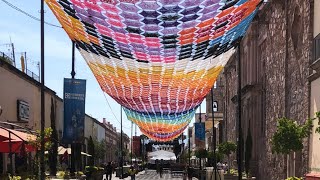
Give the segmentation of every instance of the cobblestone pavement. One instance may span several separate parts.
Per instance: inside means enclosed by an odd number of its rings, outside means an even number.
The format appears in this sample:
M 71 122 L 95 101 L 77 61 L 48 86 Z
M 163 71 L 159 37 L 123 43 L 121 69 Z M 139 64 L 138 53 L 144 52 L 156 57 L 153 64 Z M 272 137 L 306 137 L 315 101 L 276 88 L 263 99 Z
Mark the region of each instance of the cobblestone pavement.
M 157 171 L 153 170 L 145 170 L 147 171 L 143 171 L 136 175 L 136 180 L 183 180 L 183 177 L 178 175 L 174 177 L 172 177 L 170 173 L 164 173 L 162 178 L 160 178 L 160 175 L 155 172 Z M 116 175 L 114 173 L 112 179 L 113 180 L 119 180 L 119 178 L 114 176 Z M 129 177 L 126 178 L 122 180 L 131 180 L 131 178 Z M 195 178 L 191 179 L 194 180 L 198 180 Z M 105 180 L 104 178 L 103 180 Z

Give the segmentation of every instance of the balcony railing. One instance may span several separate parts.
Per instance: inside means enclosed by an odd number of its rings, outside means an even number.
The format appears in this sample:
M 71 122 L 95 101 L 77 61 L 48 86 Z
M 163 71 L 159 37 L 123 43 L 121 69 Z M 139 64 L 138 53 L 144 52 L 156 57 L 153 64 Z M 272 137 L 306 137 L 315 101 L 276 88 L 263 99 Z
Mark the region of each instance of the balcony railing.
M 8 63 L 12 65 L 14 65 L 14 63 L 13 59 L 12 59 L 3 52 L 0 52 L 0 60 L 6 61 Z
M 15 65 L 14 60 L 7 55 L 3 52 L 0 52 L 0 60 L 3 61 L 7 62 L 8 63 L 17 68 Z M 27 69 L 26 68 L 26 72 L 25 73 L 30 77 L 39 82 L 40 82 L 40 78 L 39 75 L 38 75 Z M 21 68 L 20 71 L 22 71 Z
M 320 60 L 320 32 L 314 39 L 314 56 L 312 64 L 313 63 L 317 61 Z

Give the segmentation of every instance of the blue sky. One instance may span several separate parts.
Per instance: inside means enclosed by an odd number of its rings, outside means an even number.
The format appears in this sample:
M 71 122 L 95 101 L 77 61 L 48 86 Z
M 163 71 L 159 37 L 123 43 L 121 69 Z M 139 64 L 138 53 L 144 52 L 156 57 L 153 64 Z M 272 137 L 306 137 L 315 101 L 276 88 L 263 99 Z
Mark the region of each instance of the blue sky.
M 27 52 L 28 65 L 28 69 L 38 74 L 37 62 L 40 61 L 40 22 L 32 19 L 8 6 L 1 0 L 0 1 L 0 51 L 8 52 L 8 47 L 2 44 L 10 43 L 10 37 L 15 46 L 16 58 L 18 60 L 22 52 Z M 71 77 L 70 73 L 71 69 L 71 41 L 63 29 L 45 25 L 45 85 L 55 91 L 58 96 L 62 97 L 63 91 L 63 78 L 67 77 L 67 78 Z M 120 105 L 106 94 L 106 99 L 91 71 L 78 51 L 76 49 L 76 62 L 75 64 L 76 78 L 87 80 L 86 109 L 86 113 L 99 120 L 101 122 L 104 117 L 120 130 L 120 124 L 113 115 L 113 112 L 120 122 Z M 40 17 L 40 0 L 5 0 L 28 13 L 36 17 Z M 60 25 L 48 7 L 45 4 L 45 21 L 53 24 Z M 123 116 L 124 132 L 130 136 L 131 121 L 127 120 L 125 113 L 123 111 Z M 201 104 L 202 112 L 205 112 L 205 101 Z M 21 67 L 19 62 L 17 62 L 17 68 Z M 108 101 L 111 107 L 111 110 L 107 103 Z M 138 134 L 142 134 L 140 132 L 137 127 Z

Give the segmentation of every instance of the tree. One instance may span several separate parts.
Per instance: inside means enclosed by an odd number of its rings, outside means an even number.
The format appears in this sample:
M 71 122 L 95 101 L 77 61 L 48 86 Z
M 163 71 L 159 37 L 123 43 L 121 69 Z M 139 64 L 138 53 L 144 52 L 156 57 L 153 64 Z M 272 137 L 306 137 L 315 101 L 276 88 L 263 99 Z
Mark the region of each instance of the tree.
M 176 138 L 173 142 L 173 150 L 176 157 L 177 159 L 178 157 L 178 156 L 181 152 L 181 145 L 179 144 L 179 140 L 177 139 Z
M 320 126 L 320 115 L 320 111 L 318 112 L 316 112 L 316 118 L 313 118 L 316 119 L 317 118 L 318 119 L 318 123 Z M 320 134 L 320 127 L 318 126 L 315 131 L 315 132 Z
M 53 100 L 53 98 L 51 98 L 51 111 L 50 115 L 52 134 L 51 132 L 50 140 L 52 143 L 51 147 L 49 151 L 49 159 L 50 175 L 55 176 L 57 172 L 57 165 L 58 147 L 58 137 L 56 127 L 56 119 L 55 104 Z
M 285 154 L 287 155 L 291 153 L 291 152 L 295 152 L 299 151 L 303 149 L 303 139 L 309 136 L 311 132 L 312 128 L 312 119 L 308 119 L 304 125 L 299 125 L 294 121 L 290 119 L 286 118 L 279 118 L 277 126 L 277 130 L 274 134 L 272 138 L 271 145 L 272 143 L 272 150 L 274 153 Z
M 250 126 L 250 121 L 249 124 L 248 131 L 247 135 L 245 147 L 245 169 L 247 177 L 248 177 L 250 169 L 250 162 L 252 154 L 252 138 Z
M 224 143 L 219 144 L 218 149 L 218 151 L 224 155 L 226 155 L 228 159 L 228 163 L 229 167 L 231 166 L 230 156 L 232 152 L 235 152 L 237 148 L 237 145 L 235 143 L 228 141 L 226 142 L 222 142 Z M 230 173 L 230 168 L 228 169 L 228 173 Z
M 303 149 L 303 139 L 309 136 L 311 132 L 312 128 L 312 119 L 308 119 L 303 125 L 299 125 L 296 121 L 284 117 L 284 118 L 279 118 L 277 126 L 277 130 L 274 134 L 271 141 L 272 148 L 272 152 L 275 153 L 286 155 L 286 157 L 291 153 L 295 152 L 300 151 Z
M 91 156 L 92 155 L 90 159 L 89 157 L 88 165 L 90 166 L 94 166 L 95 158 L 95 149 L 93 140 L 91 136 L 90 137 L 88 143 L 88 152 Z
M 100 141 L 100 142 L 95 140 L 93 141 L 94 143 L 95 155 L 95 159 L 97 162 L 97 159 L 100 164 L 100 160 L 103 160 L 105 156 L 106 149 L 106 145 L 104 141 Z
M 208 152 L 208 157 L 207 155 L 208 161 L 208 166 L 213 166 L 214 164 L 213 159 L 216 159 L 216 162 L 221 162 L 223 158 L 223 154 L 222 154 L 218 151 L 216 151 L 215 156 L 213 151 L 209 151 L 211 152 Z
M 206 149 L 202 148 L 199 149 L 195 151 L 195 156 L 198 158 L 207 158 L 208 154 L 208 151 Z

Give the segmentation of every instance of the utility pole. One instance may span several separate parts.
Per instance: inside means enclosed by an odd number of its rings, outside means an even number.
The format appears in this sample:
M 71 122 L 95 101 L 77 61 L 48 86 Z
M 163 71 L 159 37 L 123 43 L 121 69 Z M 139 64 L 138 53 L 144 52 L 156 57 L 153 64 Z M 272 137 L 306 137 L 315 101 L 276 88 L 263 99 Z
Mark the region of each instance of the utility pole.
M 131 157 L 130 155 L 131 161 L 131 167 L 133 163 L 133 161 L 132 163 L 133 153 L 133 122 L 131 122 Z
M 189 166 L 191 166 L 191 143 L 190 145 L 191 141 L 191 133 L 189 129 L 189 126 L 188 129 L 188 154 L 189 162 Z
M 41 79 L 41 118 L 40 137 L 41 141 L 40 158 L 40 177 L 39 175 L 40 180 L 44 180 L 45 178 L 45 171 L 44 156 L 45 146 L 44 137 L 45 117 L 45 98 L 44 96 L 45 86 L 44 59 L 44 0 L 40 0 L 41 2 L 41 11 L 40 9 L 41 18 L 40 16 L 41 21 L 40 25 L 41 37 Z
M 76 153 L 77 155 L 76 151 L 77 151 L 76 145 L 73 141 L 71 144 L 71 164 L 70 173 L 73 177 L 75 175 L 76 167 L 75 168 L 76 158 Z M 73 80 L 75 77 L 75 66 L 74 68 L 75 64 L 75 43 L 76 42 L 72 41 L 72 65 L 71 76 Z
M 239 41 L 238 48 L 238 88 L 237 92 L 238 108 L 237 110 L 238 114 L 238 175 L 239 173 L 238 179 L 241 180 L 242 180 L 242 141 L 242 135 L 241 118 L 241 110 L 242 112 L 241 103 L 241 41 Z
M 200 156 L 200 180 L 202 180 L 202 159 Z M 202 121 L 201 116 L 201 104 L 200 102 L 200 107 L 199 112 L 200 110 L 199 120 L 201 126 Z M 202 143 L 201 141 L 200 148 L 202 148 L 201 145 L 202 147 Z
M 121 158 L 120 162 L 121 170 L 121 178 L 119 179 L 123 179 L 123 132 L 122 127 L 123 129 L 122 124 L 122 106 L 120 106 L 120 112 L 121 126 L 120 144 L 121 148 L 120 146 L 121 153 L 120 151 Z

